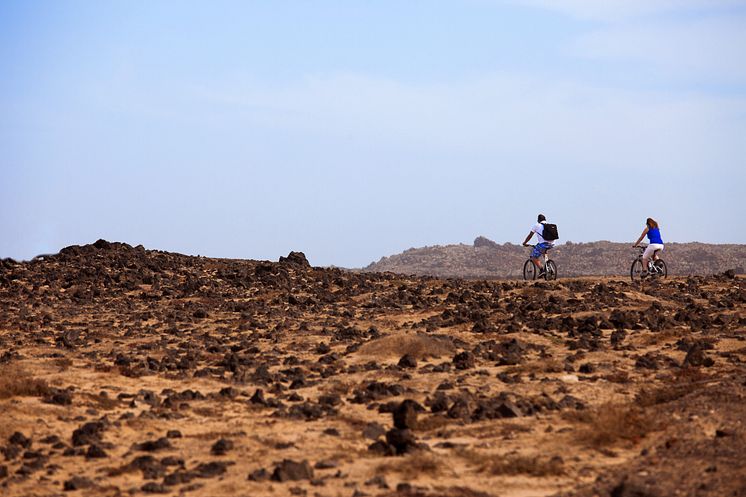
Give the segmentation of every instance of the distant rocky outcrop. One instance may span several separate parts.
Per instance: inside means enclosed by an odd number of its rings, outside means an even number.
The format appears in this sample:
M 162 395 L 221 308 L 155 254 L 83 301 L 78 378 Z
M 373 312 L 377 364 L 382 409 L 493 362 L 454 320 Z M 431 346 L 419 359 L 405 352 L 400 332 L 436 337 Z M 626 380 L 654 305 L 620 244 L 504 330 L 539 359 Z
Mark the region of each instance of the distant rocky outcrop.
M 520 278 L 523 264 L 531 249 L 511 243 L 499 244 L 483 236 L 478 236 L 471 245 L 464 244 L 411 248 L 402 253 L 385 257 L 365 267 L 363 271 L 376 272 L 390 271 L 395 273 L 449 277 L 476 278 Z M 550 253 L 550 257 L 556 261 L 560 276 L 597 276 L 628 275 L 631 263 L 638 253 L 629 244 L 606 241 L 585 243 L 567 242 L 556 246 Z M 731 270 L 734 274 L 743 274 L 746 257 L 746 245 L 691 243 L 667 243 L 662 256 L 667 262 L 669 273 L 673 275 L 718 274 Z
M 310 264 L 307 259 L 304 253 L 302 252 L 291 251 L 287 257 L 279 257 L 279 263 L 294 264 L 305 267 L 310 267 Z
M 497 249 L 499 248 L 499 245 L 495 242 L 483 236 L 479 236 L 473 241 L 473 246 L 476 248 L 485 247 Z

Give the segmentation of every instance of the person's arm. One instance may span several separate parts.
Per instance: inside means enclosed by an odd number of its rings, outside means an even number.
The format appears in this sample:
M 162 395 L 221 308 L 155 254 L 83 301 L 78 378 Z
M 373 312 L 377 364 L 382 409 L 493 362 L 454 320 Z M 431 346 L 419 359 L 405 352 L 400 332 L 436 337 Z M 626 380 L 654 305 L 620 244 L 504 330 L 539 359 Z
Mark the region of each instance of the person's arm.
M 530 231 L 528 235 L 524 241 L 522 245 L 525 246 L 527 246 L 529 241 L 533 235 L 535 233 L 532 231 Z
M 642 232 L 642 233 L 638 239 L 633 245 L 633 247 L 637 247 L 641 241 L 645 236 L 648 232 L 649 228 L 646 226 Z

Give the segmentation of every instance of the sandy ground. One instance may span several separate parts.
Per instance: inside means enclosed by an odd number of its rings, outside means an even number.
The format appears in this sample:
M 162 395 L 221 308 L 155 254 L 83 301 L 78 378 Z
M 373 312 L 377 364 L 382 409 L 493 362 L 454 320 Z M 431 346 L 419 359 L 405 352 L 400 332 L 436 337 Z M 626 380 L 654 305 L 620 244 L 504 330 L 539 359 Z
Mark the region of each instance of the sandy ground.
M 0 460 L 0 492 L 5 496 L 97 495 L 322 496 L 405 495 L 440 496 L 709 496 L 746 495 L 746 280 L 722 276 L 681 278 L 637 284 L 613 278 L 541 282 L 444 280 L 310 268 L 300 256 L 276 263 L 195 258 L 102 242 L 94 246 L 74 247 L 52 257 L 24 264 L 4 263 L 0 273 Z

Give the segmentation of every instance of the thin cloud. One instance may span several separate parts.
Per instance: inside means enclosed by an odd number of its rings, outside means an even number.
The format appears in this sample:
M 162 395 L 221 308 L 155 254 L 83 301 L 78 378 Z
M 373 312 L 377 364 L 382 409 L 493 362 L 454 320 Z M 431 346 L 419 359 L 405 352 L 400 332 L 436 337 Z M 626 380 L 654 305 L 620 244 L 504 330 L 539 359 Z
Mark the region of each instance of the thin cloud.
M 744 0 L 607 0 L 603 1 L 593 0 L 506 0 L 509 4 L 545 9 L 561 13 L 578 19 L 609 22 L 616 22 L 662 14 L 677 13 L 682 13 L 705 10 L 712 11 L 734 7 L 746 7 Z
M 524 163 L 550 163 L 557 157 L 565 163 L 622 169 L 696 170 L 702 167 L 727 167 L 728 158 L 746 152 L 737 135 L 746 135 L 746 97 L 715 97 L 691 92 L 681 93 L 624 90 L 592 86 L 574 81 L 551 81 L 529 76 L 497 75 L 447 84 L 411 84 L 359 75 L 344 74 L 312 77 L 283 88 L 254 86 L 231 90 L 203 92 L 201 98 L 233 108 L 235 120 L 281 128 L 290 133 L 340 137 L 381 146 L 406 146 L 499 157 L 521 157 Z
M 714 18 L 689 21 L 626 24 L 590 32 L 579 37 L 571 49 L 571 53 L 588 58 L 641 63 L 659 70 L 670 77 L 685 78 L 696 83 L 725 84 L 746 84 L 746 61 L 742 50 L 746 43 L 746 17 L 731 18 Z

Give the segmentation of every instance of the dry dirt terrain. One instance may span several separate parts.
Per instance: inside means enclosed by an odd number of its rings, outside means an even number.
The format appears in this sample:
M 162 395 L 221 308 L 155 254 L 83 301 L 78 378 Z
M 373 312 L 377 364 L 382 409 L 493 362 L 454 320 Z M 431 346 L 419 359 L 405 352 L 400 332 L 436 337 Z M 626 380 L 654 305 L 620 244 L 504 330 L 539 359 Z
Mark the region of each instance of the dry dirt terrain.
M 554 282 L 468 281 L 312 268 L 301 253 L 292 253 L 277 263 L 192 257 L 101 241 L 90 246 L 74 246 L 30 262 L 0 261 L 0 494 L 4 496 L 109 496 L 153 494 L 207 496 L 564 496 L 589 497 L 746 496 L 746 280 L 734 275 L 676 278 L 637 284 L 621 279 L 561 279 Z

